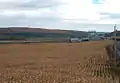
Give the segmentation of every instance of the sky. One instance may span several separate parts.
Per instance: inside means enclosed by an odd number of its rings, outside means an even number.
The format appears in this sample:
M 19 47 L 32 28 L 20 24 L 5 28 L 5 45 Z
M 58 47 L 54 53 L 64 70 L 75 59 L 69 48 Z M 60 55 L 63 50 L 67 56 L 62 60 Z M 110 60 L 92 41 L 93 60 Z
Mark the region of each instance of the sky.
M 26 27 L 39 28 L 56 29 L 71 30 L 88 31 L 93 30 L 105 32 L 113 31 L 113 27 L 115 23 L 117 25 L 117 29 L 120 30 L 120 4 L 120 0 L 0 0 L 0 27 Z

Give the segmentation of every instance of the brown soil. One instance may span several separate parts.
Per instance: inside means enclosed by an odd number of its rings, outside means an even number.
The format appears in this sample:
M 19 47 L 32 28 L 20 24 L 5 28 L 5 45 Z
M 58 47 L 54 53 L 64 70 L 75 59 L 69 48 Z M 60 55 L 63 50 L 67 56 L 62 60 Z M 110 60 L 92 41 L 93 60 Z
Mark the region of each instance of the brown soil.
M 107 53 L 105 49 L 105 46 L 108 44 L 113 43 L 110 41 L 99 41 L 97 42 L 75 43 L 56 43 L 48 44 L 50 43 L 32 44 L 14 44 L 0 45 L 0 83 L 117 83 L 116 80 L 117 80 L 115 75 L 110 70 L 110 65 L 107 63 L 108 59 Z

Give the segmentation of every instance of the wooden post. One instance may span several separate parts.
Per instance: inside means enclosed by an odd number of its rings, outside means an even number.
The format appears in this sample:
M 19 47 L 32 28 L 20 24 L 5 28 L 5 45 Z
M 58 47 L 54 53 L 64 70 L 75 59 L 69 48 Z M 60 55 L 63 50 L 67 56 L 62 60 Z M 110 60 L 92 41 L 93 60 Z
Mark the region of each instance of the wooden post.
M 114 57 L 115 61 L 115 66 L 117 65 L 117 61 L 116 63 L 117 58 L 116 55 L 117 57 L 116 52 L 116 25 L 114 25 L 114 53 L 115 59 Z

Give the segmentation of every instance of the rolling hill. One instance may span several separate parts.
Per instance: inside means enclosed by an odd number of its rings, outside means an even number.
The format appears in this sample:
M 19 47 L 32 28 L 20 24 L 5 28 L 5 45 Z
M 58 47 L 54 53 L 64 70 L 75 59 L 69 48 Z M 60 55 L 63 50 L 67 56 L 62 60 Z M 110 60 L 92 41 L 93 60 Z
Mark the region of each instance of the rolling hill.
M 0 28 L 0 39 L 8 39 L 12 37 L 13 40 L 15 38 L 19 39 L 20 38 L 21 39 L 33 37 L 42 37 L 57 38 L 62 38 L 65 37 L 63 38 L 72 37 L 79 37 L 88 36 L 88 33 L 87 32 L 79 31 L 65 30 L 60 30 L 50 29 L 36 28 L 22 27 L 9 27 L 7 28 Z

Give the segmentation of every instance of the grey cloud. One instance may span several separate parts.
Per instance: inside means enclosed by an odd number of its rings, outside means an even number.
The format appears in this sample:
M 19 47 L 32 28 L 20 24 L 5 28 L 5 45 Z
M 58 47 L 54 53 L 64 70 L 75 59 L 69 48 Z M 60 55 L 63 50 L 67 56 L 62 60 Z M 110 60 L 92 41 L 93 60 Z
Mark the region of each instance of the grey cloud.
M 113 31 L 113 28 L 114 24 L 86 24 L 78 23 L 68 22 L 64 22 L 63 19 L 62 19 L 58 17 L 43 17 L 33 18 L 29 18 L 23 15 L 18 15 L 16 16 L 11 16 L 13 17 L 9 16 L 0 16 L 0 27 L 16 26 L 23 26 L 27 27 L 25 26 L 34 27 L 32 28 L 37 27 L 42 28 L 55 29 L 59 29 L 74 30 L 86 31 L 91 30 L 104 31 L 106 32 Z M 120 25 L 119 23 L 117 26 L 118 30 L 120 26 Z
M 110 14 L 110 16 L 109 14 L 110 18 L 116 19 L 120 19 L 120 14 Z
M 30 10 L 34 9 L 43 8 L 47 8 L 54 7 L 55 5 L 55 7 L 60 5 L 64 5 L 63 4 L 60 0 L 33 0 L 26 2 L 21 2 L 23 1 L 19 2 L 21 1 L 16 2 L 18 1 L 14 2 L 0 2 L 0 9 L 13 9 L 11 10 L 18 9 L 22 9 L 23 11 L 23 9 L 27 10 L 25 9 L 29 10 L 30 8 Z
M 107 15 L 111 14 L 107 12 L 104 12 L 100 13 L 100 15 Z
M 60 17 L 60 15 L 55 13 L 54 15 L 50 9 L 51 13 L 47 14 L 49 13 L 42 13 L 40 12 L 45 12 L 43 11 L 39 10 L 36 10 L 40 8 L 45 8 L 56 7 L 60 5 L 64 5 L 64 3 L 63 3 L 59 0 L 33 0 L 26 2 L 25 2 L 21 0 L 18 1 L 20 2 L 0 2 L 0 27 L 17 26 L 27 26 L 38 27 L 42 28 L 43 27 L 47 28 L 60 29 L 77 30 L 82 30 L 97 29 L 99 31 L 107 31 L 112 30 L 113 26 L 111 25 L 104 25 L 88 24 L 76 23 L 72 21 L 88 21 L 86 20 L 88 19 L 64 19 Z M 32 15 L 31 13 L 28 17 L 24 12 L 30 13 L 26 11 L 31 11 L 33 10 L 39 12 L 36 16 L 32 16 Z M 7 11 L 10 10 L 14 12 L 17 12 L 17 14 L 10 15 L 6 13 L 2 13 L 2 12 Z M 103 15 L 111 15 L 108 13 L 103 13 Z M 68 21 L 68 22 L 63 21 L 66 20 L 68 20 Z M 69 22 L 69 20 L 70 20 L 72 22 Z M 21 12 L 22 10 L 23 12 Z M 38 14 L 40 13 L 40 15 Z M 120 26 L 119 24 L 118 26 Z M 8 15 L 5 15 L 6 14 Z
M 50 16 L 38 17 L 32 18 L 34 17 L 27 17 L 23 14 L 24 15 L 19 14 L 21 15 L 9 16 L 0 15 L 0 26 L 22 26 L 20 25 L 25 26 L 29 25 L 32 26 L 41 26 L 39 27 L 43 26 L 50 27 L 56 27 L 54 25 L 60 24 L 58 23 L 63 21 L 62 20 L 60 17 L 57 17 L 53 16 L 55 17 Z
M 110 19 L 120 19 L 120 13 L 109 13 L 106 12 L 102 13 L 99 14 L 103 15 L 108 15 Z
M 65 19 L 63 20 L 74 21 L 87 21 L 89 19 Z
M 0 2 L 0 8 L 3 7 L 4 9 L 5 10 L 0 10 L 0 26 L 29 26 L 27 25 L 31 26 L 48 27 L 56 27 L 65 23 L 62 22 L 63 19 L 57 14 L 57 12 L 50 10 L 49 13 L 39 10 L 36 9 L 40 8 L 44 8 L 48 7 L 49 8 L 54 6 L 61 5 L 61 2 L 58 0 L 30 0 L 32 1 L 24 2 L 9 2 L 11 3 L 4 2 Z M 36 14 L 32 13 L 34 14 L 29 14 L 30 12 L 28 11 L 32 11 L 34 10 Z M 9 14 L 9 10 L 11 10 L 10 12 L 14 12 L 12 13 L 14 14 L 9 15 L 10 13 Z M 25 10 L 20 10 L 20 9 L 24 9 Z M 13 10 L 16 9 L 18 10 Z M 34 16 L 35 15 L 37 16 Z
M 52 16 L 36 17 L 35 18 L 31 17 L 27 17 L 23 14 L 24 15 L 18 14 L 20 15 L 12 16 L 8 16 L 0 15 L 0 27 L 16 26 L 29 26 L 35 28 L 33 27 L 45 28 L 43 27 L 50 29 L 61 29 L 74 30 L 78 30 L 83 31 L 92 30 L 103 31 L 108 32 L 113 30 L 113 28 L 114 24 L 87 24 L 87 23 L 85 24 L 81 23 L 65 22 L 63 18 L 62 20 L 62 18 L 53 16 L 52 18 Z M 117 26 L 118 30 L 120 26 L 120 25 L 119 23 Z

